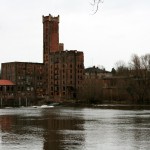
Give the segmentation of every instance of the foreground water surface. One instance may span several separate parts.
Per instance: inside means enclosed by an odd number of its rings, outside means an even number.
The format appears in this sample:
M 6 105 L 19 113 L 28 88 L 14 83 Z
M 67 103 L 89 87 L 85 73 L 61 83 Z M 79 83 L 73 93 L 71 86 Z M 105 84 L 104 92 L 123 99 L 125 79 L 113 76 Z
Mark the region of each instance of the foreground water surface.
M 57 107 L 46 109 L 38 108 L 29 108 L 10 108 L 0 109 L 0 150 L 150 150 L 150 110 L 127 110 L 111 109 L 89 108 Z

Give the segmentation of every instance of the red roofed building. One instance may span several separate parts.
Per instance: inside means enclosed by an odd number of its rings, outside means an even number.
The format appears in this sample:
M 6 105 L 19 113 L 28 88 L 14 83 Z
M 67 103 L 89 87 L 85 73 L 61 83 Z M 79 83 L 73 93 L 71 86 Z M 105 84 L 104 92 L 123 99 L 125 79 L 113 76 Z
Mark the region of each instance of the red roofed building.
M 14 100 L 15 96 L 14 98 L 15 87 L 15 83 L 11 82 L 13 81 L 7 80 L 0 80 L 0 105 L 1 107 L 6 106 L 11 106 L 15 103 L 11 100 Z
M 43 63 L 22 62 L 21 62 L 10 62 L 6 63 L 2 63 L 2 79 L 6 79 L 10 80 L 15 83 L 15 89 L 14 93 L 16 101 L 20 101 L 21 104 L 18 105 L 21 105 L 26 105 L 26 99 L 28 100 L 28 104 L 31 105 L 31 103 L 37 103 L 42 99 L 46 92 L 45 81 L 45 67 Z M 19 104 L 15 104 L 17 105 Z

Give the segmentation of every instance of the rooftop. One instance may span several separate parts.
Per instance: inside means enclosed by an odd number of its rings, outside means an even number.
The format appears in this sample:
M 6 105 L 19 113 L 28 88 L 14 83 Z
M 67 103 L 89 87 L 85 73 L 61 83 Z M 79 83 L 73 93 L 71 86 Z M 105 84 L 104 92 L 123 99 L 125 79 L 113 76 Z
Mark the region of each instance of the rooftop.
M 8 80 L 2 80 L 4 79 L 0 80 L 0 86 L 11 85 L 15 85 L 12 81 Z

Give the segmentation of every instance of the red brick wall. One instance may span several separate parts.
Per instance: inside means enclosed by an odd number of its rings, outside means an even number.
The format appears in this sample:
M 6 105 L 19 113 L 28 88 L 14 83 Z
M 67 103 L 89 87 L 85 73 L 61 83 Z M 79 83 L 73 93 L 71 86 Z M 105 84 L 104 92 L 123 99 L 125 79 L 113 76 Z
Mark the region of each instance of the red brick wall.
M 48 56 L 50 52 L 55 52 L 59 51 L 59 15 L 58 17 L 54 17 L 50 15 L 49 16 L 45 16 L 45 18 L 43 15 L 43 59 L 45 64 L 48 64 Z

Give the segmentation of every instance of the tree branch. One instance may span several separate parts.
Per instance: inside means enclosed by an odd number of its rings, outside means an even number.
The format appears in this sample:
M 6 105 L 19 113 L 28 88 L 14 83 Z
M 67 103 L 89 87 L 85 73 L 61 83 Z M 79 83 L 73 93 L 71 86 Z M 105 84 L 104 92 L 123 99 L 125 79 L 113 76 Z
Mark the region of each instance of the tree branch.
M 92 14 L 94 14 L 98 11 L 99 7 L 99 4 L 104 2 L 101 0 L 93 0 L 93 3 L 90 4 L 92 5 L 94 9 L 93 8 L 94 13 Z

